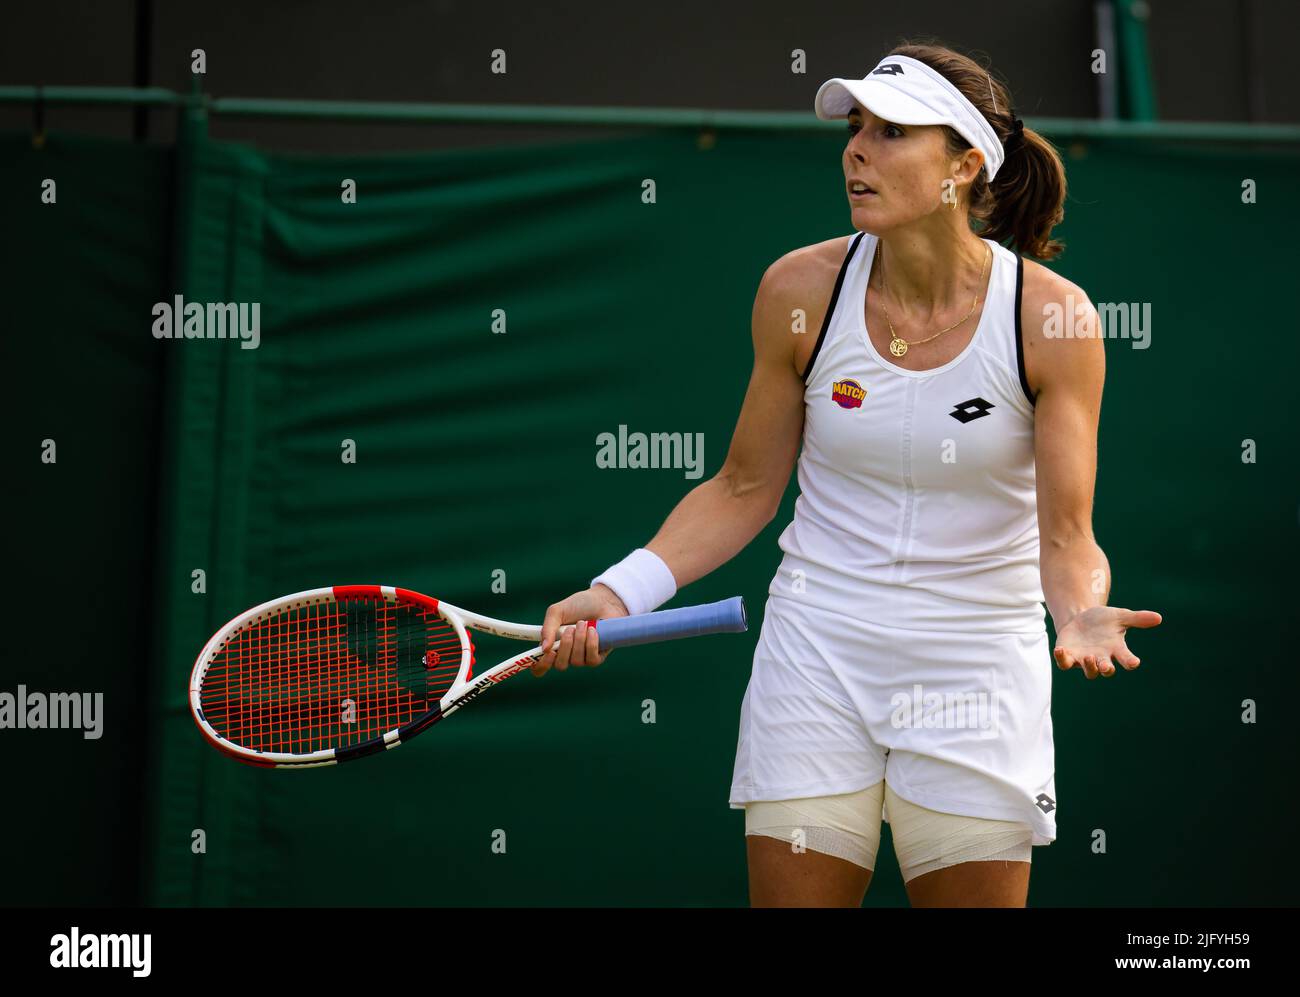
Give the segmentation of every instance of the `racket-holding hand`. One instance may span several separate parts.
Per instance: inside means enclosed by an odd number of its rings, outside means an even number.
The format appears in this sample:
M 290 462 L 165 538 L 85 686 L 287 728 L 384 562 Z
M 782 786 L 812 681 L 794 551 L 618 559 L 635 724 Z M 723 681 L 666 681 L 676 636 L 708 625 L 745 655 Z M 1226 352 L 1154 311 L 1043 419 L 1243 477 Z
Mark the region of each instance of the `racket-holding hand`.
M 548 607 L 543 621 L 541 645 L 546 652 L 531 668 L 533 676 L 541 677 L 553 666 L 564 671 L 569 665 L 582 666 L 601 665 L 612 651 L 598 652 L 599 643 L 596 629 L 588 625 L 587 621 L 628 616 L 627 608 L 613 590 L 602 584 L 597 584 Z
M 1130 651 L 1125 641 L 1126 630 L 1131 627 L 1150 628 L 1162 623 L 1162 615 L 1153 611 L 1133 611 L 1117 607 L 1097 606 L 1079 612 L 1058 632 L 1054 656 L 1059 668 L 1066 671 L 1078 664 L 1090 681 L 1100 675 L 1110 677 L 1117 673 L 1111 657 L 1128 671 L 1139 667 L 1140 659 Z

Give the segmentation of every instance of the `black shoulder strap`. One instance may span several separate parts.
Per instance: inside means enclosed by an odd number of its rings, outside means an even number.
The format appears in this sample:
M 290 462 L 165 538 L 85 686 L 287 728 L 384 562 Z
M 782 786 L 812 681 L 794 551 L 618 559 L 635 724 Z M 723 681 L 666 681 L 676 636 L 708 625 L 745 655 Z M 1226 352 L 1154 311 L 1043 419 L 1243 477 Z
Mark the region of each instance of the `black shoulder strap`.
M 851 243 L 839 272 L 814 349 L 810 356 L 802 376 L 803 382 L 806 384 L 821 349 L 831 322 L 842 287 L 848 267 L 866 233 L 861 231 Z
M 1024 263 L 1023 257 L 1017 254 L 1016 286 L 1014 304 L 1014 321 L 1016 354 L 1018 374 L 1022 388 L 1031 406 L 1036 404 L 1035 396 L 1028 383 L 1024 360 L 1024 351 L 1022 321 L 1022 302 Z

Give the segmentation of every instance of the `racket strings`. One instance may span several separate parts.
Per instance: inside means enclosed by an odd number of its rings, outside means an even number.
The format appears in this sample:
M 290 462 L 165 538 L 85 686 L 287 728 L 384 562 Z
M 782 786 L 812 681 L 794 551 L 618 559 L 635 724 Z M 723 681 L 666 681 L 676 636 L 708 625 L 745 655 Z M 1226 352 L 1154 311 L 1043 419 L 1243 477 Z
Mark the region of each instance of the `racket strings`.
M 299 754 L 363 743 L 430 712 L 449 689 L 458 675 L 462 656 L 460 636 L 439 614 L 424 606 L 357 598 L 286 608 L 233 634 L 215 655 L 204 677 L 200 698 L 205 718 L 220 735 L 253 750 Z

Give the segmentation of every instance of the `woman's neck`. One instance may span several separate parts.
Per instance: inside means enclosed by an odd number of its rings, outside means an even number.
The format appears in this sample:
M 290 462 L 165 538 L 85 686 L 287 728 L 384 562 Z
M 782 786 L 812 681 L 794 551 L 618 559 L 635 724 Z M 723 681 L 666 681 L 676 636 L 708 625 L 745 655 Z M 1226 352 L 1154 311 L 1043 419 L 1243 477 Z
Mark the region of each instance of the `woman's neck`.
M 883 280 L 891 301 L 895 301 L 912 313 L 939 312 L 969 299 L 972 289 L 980 280 L 981 272 L 986 272 L 989 249 L 984 241 L 966 227 L 964 236 L 947 225 L 934 231 L 914 230 L 894 232 L 881 236 L 877 251 L 877 271 L 883 270 Z

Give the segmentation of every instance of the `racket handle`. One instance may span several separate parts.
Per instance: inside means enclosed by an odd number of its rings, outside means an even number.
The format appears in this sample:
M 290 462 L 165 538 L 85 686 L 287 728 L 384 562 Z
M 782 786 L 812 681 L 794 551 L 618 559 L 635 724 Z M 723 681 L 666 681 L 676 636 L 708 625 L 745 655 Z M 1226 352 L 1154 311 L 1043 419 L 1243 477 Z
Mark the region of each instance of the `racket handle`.
M 625 646 L 724 632 L 746 632 L 747 626 L 743 597 L 736 596 L 716 603 L 684 607 L 623 617 L 600 619 L 596 625 L 600 651 Z

